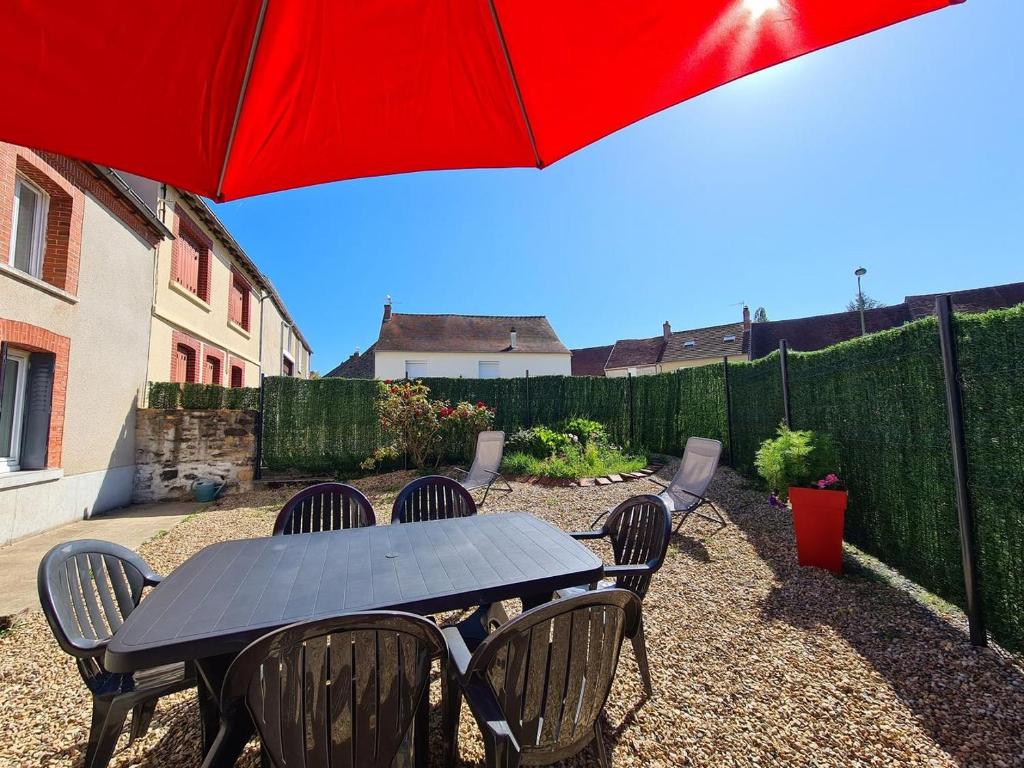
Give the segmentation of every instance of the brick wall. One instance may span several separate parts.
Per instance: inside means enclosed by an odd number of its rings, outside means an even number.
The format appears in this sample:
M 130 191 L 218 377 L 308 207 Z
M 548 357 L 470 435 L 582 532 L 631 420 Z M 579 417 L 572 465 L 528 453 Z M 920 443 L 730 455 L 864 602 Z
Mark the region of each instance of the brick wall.
M 70 343 L 68 338 L 39 327 L 23 322 L 0 318 L 0 341 L 5 341 L 15 348 L 33 352 L 43 352 L 52 353 L 55 357 L 55 365 L 51 401 L 51 408 L 46 467 L 56 468 L 61 466 L 65 415 Z
M 214 410 L 209 411 L 138 409 L 136 421 L 136 466 L 133 501 L 140 503 L 190 498 L 192 485 L 198 480 L 210 480 L 227 483 L 225 493 L 251 490 L 254 474 L 256 413 L 248 411 Z

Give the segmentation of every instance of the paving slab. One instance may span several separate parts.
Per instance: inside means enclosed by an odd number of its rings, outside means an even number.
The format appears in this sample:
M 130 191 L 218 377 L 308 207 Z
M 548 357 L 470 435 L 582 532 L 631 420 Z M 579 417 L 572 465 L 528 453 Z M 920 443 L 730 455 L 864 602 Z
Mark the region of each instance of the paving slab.
M 134 549 L 161 532 L 172 528 L 187 516 L 201 509 L 204 505 L 192 502 L 169 502 L 131 506 L 65 525 L 16 541 L 0 549 L 0 621 L 25 610 L 39 608 L 36 581 L 37 568 L 41 559 L 53 546 L 70 540 L 90 538 L 107 540 Z

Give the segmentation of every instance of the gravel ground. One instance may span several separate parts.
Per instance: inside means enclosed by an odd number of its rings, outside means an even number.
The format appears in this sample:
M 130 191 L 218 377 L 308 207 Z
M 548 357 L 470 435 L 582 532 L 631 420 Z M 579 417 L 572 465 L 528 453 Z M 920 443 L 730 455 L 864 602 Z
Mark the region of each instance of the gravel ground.
M 961 627 L 944 619 L 889 583 L 862 575 L 841 577 L 797 567 L 788 513 L 769 509 L 761 492 L 749 488 L 733 473 L 722 469 L 711 491 L 732 523 L 726 529 L 693 518 L 673 540 L 665 566 L 655 579 L 644 606 L 656 697 L 646 702 L 628 643 L 606 712 L 606 735 L 615 766 L 1024 766 L 1024 666 L 999 650 L 972 650 Z M 56 646 L 41 614 L 31 614 L 0 638 L 0 766 L 79 766 L 87 737 L 89 699 L 73 664 Z M 274 513 L 289 492 L 283 489 L 227 498 L 140 549 L 158 571 L 167 572 L 203 546 L 221 540 L 269 534 Z M 513 494 L 493 494 L 485 511 L 529 510 L 569 530 L 586 526 L 595 513 L 631 495 L 655 489 L 648 481 L 594 488 L 548 488 L 516 484 Z M 184 694 L 161 701 L 148 736 L 117 753 L 111 765 L 172 768 L 199 765 L 197 710 L 192 695 Z M 409 474 L 394 473 L 357 482 L 383 512 Z M 459 746 L 464 765 L 482 765 L 483 749 L 470 714 L 464 710 Z M 432 714 L 432 745 L 439 758 L 439 716 Z M 588 750 L 570 762 L 571 766 L 596 765 Z M 252 745 L 239 765 L 255 766 L 257 751 Z

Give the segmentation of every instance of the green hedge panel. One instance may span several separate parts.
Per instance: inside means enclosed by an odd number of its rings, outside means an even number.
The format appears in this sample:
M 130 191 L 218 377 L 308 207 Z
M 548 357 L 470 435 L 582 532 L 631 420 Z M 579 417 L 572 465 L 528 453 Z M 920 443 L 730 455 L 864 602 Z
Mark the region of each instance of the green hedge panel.
M 761 443 L 774 435 L 783 418 L 782 392 L 781 377 L 778 352 L 753 362 L 729 363 L 730 401 L 733 425 L 733 457 L 736 468 L 748 475 L 754 476 L 754 457 Z
M 957 315 L 955 321 L 958 355 L 962 373 L 969 484 L 975 519 L 978 570 L 987 627 L 1007 648 L 1024 652 L 1024 385 L 1024 306 L 1013 309 L 977 315 Z

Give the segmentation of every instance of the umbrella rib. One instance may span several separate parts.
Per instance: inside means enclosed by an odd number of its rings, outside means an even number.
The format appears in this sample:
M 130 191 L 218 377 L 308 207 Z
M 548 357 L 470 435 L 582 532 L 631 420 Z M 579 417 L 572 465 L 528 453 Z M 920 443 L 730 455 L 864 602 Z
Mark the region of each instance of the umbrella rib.
M 498 37 L 502 47 L 503 53 L 520 108 L 521 114 L 526 126 L 532 150 L 534 155 L 537 168 L 544 168 L 538 151 L 532 125 L 528 115 L 510 54 L 496 8 L 494 0 L 488 0 L 492 17 Z
M 219 201 L 222 197 L 222 189 L 233 144 L 241 114 L 242 108 L 261 35 L 264 20 L 269 0 L 262 0 L 254 31 L 248 59 L 240 89 L 235 112 L 226 148 L 223 162 L 216 190 L 216 197 Z

